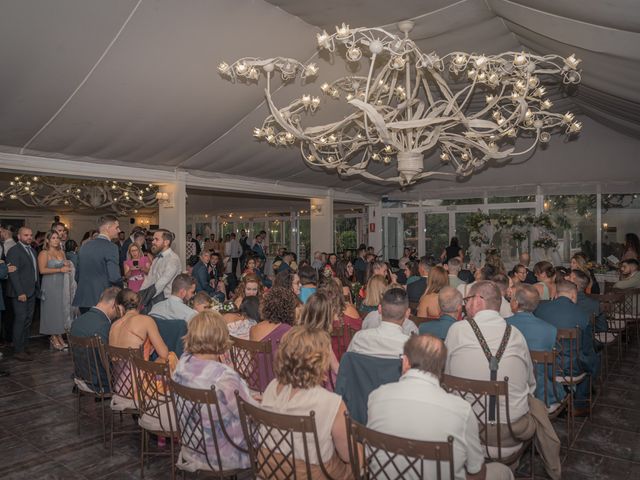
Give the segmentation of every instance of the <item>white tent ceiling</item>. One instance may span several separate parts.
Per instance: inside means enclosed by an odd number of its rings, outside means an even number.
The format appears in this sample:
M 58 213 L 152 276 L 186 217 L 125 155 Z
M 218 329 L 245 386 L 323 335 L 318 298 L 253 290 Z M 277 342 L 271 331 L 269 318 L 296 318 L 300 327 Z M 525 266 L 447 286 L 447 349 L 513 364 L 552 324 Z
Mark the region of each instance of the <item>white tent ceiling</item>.
M 640 144 L 640 12 L 636 0 L 514 0 L 401 0 L 390 4 L 387 0 L 323 0 L 108 0 L 0 0 L 0 152 L 165 169 L 181 168 L 204 175 L 208 172 L 351 190 L 364 193 L 432 197 L 444 194 L 471 194 L 493 188 L 531 190 L 538 184 L 562 186 L 605 183 L 604 189 L 639 189 L 640 169 L 637 164 Z M 408 17 L 417 23 L 411 35 L 424 50 L 445 53 L 455 50 L 491 53 L 522 49 L 540 53 L 576 54 L 583 59 L 583 83 L 575 96 L 554 98 L 557 108 L 577 111 L 585 125 L 581 138 L 567 143 L 558 137 L 545 149 L 505 167 L 489 168 L 465 181 L 430 180 L 401 193 L 391 187 L 312 170 L 303 163 L 298 150 L 273 149 L 251 139 L 251 131 L 266 115 L 261 85 L 234 85 L 217 75 L 216 63 L 241 57 L 285 55 L 305 61 L 316 55 L 315 34 L 320 27 L 329 30 L 343 21 L 355 26 L 389 26 Z M 274 96 L 279 105 L 307 91 L 318 92 L 319 84 L 345 73 L 346 66 L 340 57 L 333 62 L 322 56 L 317 58 L 322 74 L 311 86 L 287 85 Z M 324 99 L 319 119 L 334 116 L 341 107 Z M 434 155 L 427 164 L 443 169 Z

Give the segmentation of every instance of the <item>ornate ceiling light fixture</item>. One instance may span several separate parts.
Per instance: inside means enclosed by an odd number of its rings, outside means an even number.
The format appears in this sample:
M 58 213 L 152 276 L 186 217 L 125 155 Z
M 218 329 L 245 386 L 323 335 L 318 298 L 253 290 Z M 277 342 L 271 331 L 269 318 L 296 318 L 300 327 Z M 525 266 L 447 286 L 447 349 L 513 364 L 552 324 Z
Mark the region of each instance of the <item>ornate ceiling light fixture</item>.
M 542 79 L 557 76 L 566 85 L 580 83 L 579 59 L 572 55 L 566 58 L 555 55 L 540 56 L 522 52 L 508 52 L 496 55 L 471 54 L 455 52 L 440 57 L 434 53 L 424 54 L 408 36 L 414 22 L 406 21 L 397 25 L 404 36 L 397 36 L 379 28 L 351 28 L 343 23 L 332 36 L 325 31 L 317 35 L 318 47 L 333 53 L 340 46 L 344 47 L 347 62 L 359 62 L 363 56 L 369 56 L 370 68 L 367 76 L 346 76 L 320 86 L 321 92 L 333 99 L 343 98 L 355 108 L 354 112 L 335 122 L 320 126 L 302 127 L 301 114 L 314 112 L 320 105 L 320 97 L 305 94 L 283 108 L 276 107 L 272 99 L 271 78 L 278 71 L 285 82 L 300 76 L 304 80 L 318 75 L 318 65 L 311 63 L 305 65 L 294 59 L 280 57 L 268 59 L 243 58 L 231 64 L 223 62 L 218 65 L 219 72 L 233 80 L 257 81 L 264 73 L 267 84 L 265 94 L 270 113 L 261 127 L 254 129 L 254 136 L 274 146 L 289 146 L 299 142 L 304 160 L 311 165 L 333 170 L 344 176 L 359 175 L 372 180 L 407 186 L 434 175 L 469 176 L 493 159 L 500 160 L 530 152 L 540 143 L 549 142 L 552 132 L 563 130 L 568 135 L 579 133 L 582 126 L 571 113 L 560 114 L 549 111 L 553 104 L 545 95 Z M 425 171 L 424 156 L 435 149 L 440 149 L 440 159 L 451 164 L 455 172 Z M 369 170 L 375 163 L 390 164 L 395 161 L 398 175 L 383 177 Z M 516 137 L 529 137 L 531 144 L 518 152 L 513 145 Z M 454 92 L 445 80 L 445 74 L 454 80 L 468 82 Z M 470 108 L 472 98 L 483 95 L 481 107 Z
M 45 177 L 23 175 L 14 177 L 9 183 L 9 187 L 0 192 L 0 201 L 9 200 L 15 200 L 30 208 L 47 207 L 56 207 L 68 209 L 109 209 L 119 214 L 137 213 L 138 209 L 155 207 L 157 205 L 156 194 L 159 188 L 153 184 L 143 185 L 120 181 L 107 180 L 103 181 L 95 180 L 79 181 L 75 182 L 52 177 Z

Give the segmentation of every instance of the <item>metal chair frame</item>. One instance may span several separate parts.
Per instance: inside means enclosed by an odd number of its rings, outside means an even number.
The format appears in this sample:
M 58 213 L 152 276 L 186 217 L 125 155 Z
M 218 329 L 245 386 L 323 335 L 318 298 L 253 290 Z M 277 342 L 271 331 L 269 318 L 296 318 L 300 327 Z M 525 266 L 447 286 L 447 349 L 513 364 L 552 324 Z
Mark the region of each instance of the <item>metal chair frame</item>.
M 568 329 L 558 329 L 557 334 L 557 346 L 558 346 L 556 359 L 558 362 L 558 367 L 557 369 L 560 374 L 554 379 L 558 382 L 568 387 L 572 395 L 575 390 L 575 386 L 588 379 L 589 385 L 589 418 L 591 418 L 592 410 L 592 376 L 585 372 L 577 377 L 573 375 L 574 367 L 578 365 L 578 360 L 580 357 L 580 331 L 579 327 Z M 563 359 L 565 350 L 565 342 L 568 342 L 569 358 L 569 372 L 568 376 L 565 372 Z M 575 343 L 575 349 L 572 347 Z M 573 412 L 574 406 L 571 407 Z
M 273 365 L 273 358 L 272 345 L 271 341 L 254 341 L 231 337 L 233 344 L 230 349 L 230 355 L 234 370 L 243 378 L 251 390 L 262 393 L 261 380 L 263 385 L 267 385 L 275 376 Z M 265 363 L 266 379 L 261 379 L 262 373 L 260 367 L 261 358 Z

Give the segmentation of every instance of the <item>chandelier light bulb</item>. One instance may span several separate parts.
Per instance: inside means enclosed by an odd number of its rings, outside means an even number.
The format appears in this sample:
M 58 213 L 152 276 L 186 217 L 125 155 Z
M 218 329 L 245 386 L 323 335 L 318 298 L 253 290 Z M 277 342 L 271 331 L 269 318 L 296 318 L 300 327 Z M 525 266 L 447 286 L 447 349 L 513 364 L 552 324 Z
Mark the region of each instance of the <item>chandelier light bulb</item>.
M 523 66 L 527 64 L 527 58 L 523 51 L 522 53 L 515 56 L 513 62 L 515 66 L 519 67 Z
M 359 60 L 362 56 L 362 52 L 359 47 L 353 46 L 347 50 L 347 57 L 350 61 L 355 62 Z
M 343 22 L 341 26 L 340 27 L 336 26 L 336 38 L 339 39 L 343 39 L 347 38 L 350 34 L 350 30 L 348 25 Z
M 575 54 L 572 54 L 564 60 L 565 65 L 569 68 L 573 70 L 577 69 L 579 64 L 581 61 L 580 59 L 576 58 Z
M 324 30 L 323 31 L 323 32 L 317 34 L 317 42 L 319 47 L 328 49 L 330 46 L 329 39 L 330 37 L 328 33 Z
M 574 114 L 570 112 L 568 112 L 563 115 L 562 120 L 565 124 L 569 124 L 573 122 L 574 120 Z
M 308 77 L 313 77 L 317 75 L 319 71 L 319 67 L 314 63 L 310 63 L 312 64 L 307 65 L 305 69 L 305 76 Z

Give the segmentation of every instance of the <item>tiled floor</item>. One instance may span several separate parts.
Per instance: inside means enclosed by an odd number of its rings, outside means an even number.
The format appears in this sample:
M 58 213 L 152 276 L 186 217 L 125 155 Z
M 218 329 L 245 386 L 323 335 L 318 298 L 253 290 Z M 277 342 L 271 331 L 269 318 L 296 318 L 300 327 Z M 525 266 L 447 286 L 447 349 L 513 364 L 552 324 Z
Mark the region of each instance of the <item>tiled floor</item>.
M 80 434 L 76 430 L 75 396 L 71 393 L 70 358 L 66 353 L 50 352 L 42 341 L 32 341 L 32 348 L 36 350 L 36 361 L 28 363 L 20 363 L 11 359 L 7 351 L 0 367 L 11 372 L 11 376 L 0 379 L 0 479 L 140 479 L 138 454 L 139 450 L 139 436 L 134 434 L 116 437 L 113 456 L 103 447 L 98 404 L 87 398 L 83 398 L 82 407 L 83 411 Z M 578 434 L 570 449 L 563 448 L 563 479 L 590 480 L 620 479 L 631 480 L 640 478 L 640 349 L 636 345 L 626 353 L 621 361 L 612 365 L 609 379 L 596 399 L 592 420 L 578 419 L 576 423 Z M 165 458 L 154 458 L 145 470 L 145 479 L 170 479 L 168 471 L 169 460 Z M 559 418 L 555 425 L 564 442 L 565 421 Z M 537 459 L 535 465 L 536 478 L 546 478 Z M 529 467 L 525 461 L 518 473 L 528 472 Z

